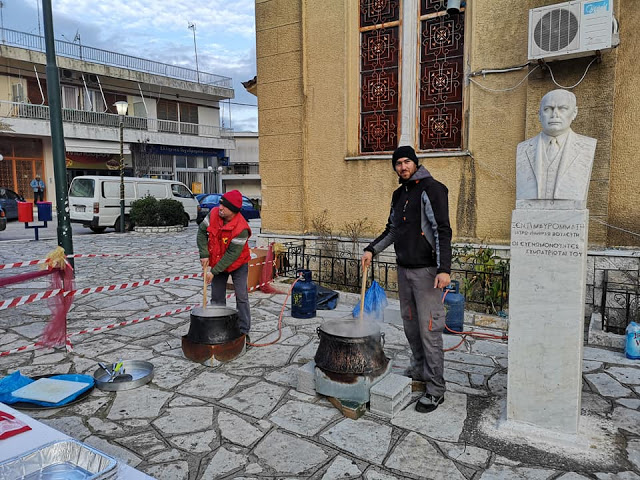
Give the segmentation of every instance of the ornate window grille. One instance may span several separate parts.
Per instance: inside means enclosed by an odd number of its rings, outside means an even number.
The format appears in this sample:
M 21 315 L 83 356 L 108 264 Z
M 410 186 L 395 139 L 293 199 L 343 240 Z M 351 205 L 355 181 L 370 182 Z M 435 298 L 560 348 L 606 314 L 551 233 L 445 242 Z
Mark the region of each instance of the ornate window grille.
M 396 148 L 398 135 L 399 65 L 400 42 L 399 31 L 400 0 L 360 0 L 360 151 L 365 152 L 378 152 L 391 151 Z
M 399 143 L 412 144 L 420 151 L 462 149 L 463 97 L 464 9 L 458 15 L 447 15 L 445 0 L 360 0 L 360 153 L 381 153 L 393 151 Z M 401 91 L 403 99 L 400 105 Z
M 462 98 L 464 38 L 464 12 L 452 16 L 446 13 L 446 3 L 439 0 L 421 0 L 420 32 L 419 143 L 420 150 L 446 149 L 462 148 L 462 140 L 463 96 Z

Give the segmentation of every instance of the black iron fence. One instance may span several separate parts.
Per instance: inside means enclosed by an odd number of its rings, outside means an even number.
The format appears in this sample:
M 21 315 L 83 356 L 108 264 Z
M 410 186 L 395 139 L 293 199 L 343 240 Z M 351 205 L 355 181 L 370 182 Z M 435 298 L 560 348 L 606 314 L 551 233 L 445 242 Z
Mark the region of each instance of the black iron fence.
M 640 322 L 640 277 L 637 272 L 633 272 L 618 270 L 604 270 L 601 301 L 601 308 L 603 327 L 603 331 L 619 334 L 624 334 L 627 325 L 633 321 Z
M 333 240 L 308 242 L 304 240 L 285 243 L 277 256 L 277 267 L 279 276 L 295 277 L 297 269 L 307 269 L 312 271 L 314 281 L 328 288 L 354 292 L 360 292 L 362 277 L 362 271 L 360 266 L 361 246 L 352 242 Z M 466 308 L 477 311 L 494 314 L 503 314 L 508 305 L 509 271 L 508 261 L 497 257 L 492 250 L 485 248 L 466 248 L 454 249 L 451 278 L 459 281 L 460 289 L 466 300 Z M 393 255 L 383 254 L 374 259 L 369 275 L 379 283 L 391 297 L 397 295 L 397 268 Z

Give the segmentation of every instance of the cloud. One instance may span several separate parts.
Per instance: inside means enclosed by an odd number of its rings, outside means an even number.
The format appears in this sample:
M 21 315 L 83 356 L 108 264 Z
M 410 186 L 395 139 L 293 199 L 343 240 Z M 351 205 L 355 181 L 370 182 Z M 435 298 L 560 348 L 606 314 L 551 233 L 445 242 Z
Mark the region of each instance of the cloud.
M 193 31 L 188 28 L 188 22 L 195 22 L 199 70 L 232 78 L 236 97 L 232 102 L 255 104 L 257 99 L 246 91 L 240 83 L 254 77 L 256 73 L 255 42 L 254 0 L 169 0 L 111 0 L 107 2 L 98 2 L 94 0 L 53 0 L 54 29 L 56 38 L 71 41 L 78 31 L 82 45 L 89 46 L 189 68 L 196 69 L 193 36 Z M 38 35 L 38 0 L 5 0 L 4 16 L 5 27 Z M 231 115 L 234 129 L 257 130 L 257 108 L 231 104 Z M 42 21 L 39 32 L 43 32 Z

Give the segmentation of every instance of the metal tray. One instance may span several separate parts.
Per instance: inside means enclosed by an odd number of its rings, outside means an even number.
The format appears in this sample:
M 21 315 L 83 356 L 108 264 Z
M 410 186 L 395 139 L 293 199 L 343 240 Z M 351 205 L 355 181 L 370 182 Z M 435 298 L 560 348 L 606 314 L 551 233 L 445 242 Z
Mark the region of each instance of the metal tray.
M 0 463 L 0 479 L 31 480 L 87 480 L 112 478 L 117 461 L 113 458 L 75 440 L 70 439 L 50 443 Z
M 96 382 L 96 388 L 107 391 L 117 391 L 133 389 L 141 386 L 151 381 L 153 377 L 154 366 L 150 362 L 138 360 L 125 360 L 122 367 L 126 374 L 132 375 L 132 380 L 117 382 L 112 382 L 108 373 L 100 367 L 94 372 L 93 376 Z

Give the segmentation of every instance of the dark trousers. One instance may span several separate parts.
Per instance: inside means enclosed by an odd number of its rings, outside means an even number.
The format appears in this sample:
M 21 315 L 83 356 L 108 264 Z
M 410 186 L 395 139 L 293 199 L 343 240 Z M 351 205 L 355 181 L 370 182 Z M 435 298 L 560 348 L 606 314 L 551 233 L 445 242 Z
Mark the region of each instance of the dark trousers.
M 40 202 L 44 201 L 44 192 L 42 191 L 34 191 L 34 202 Z
M 229 275 L 231 276 L 234 287 L 236 299 L 236 309 L 238 310 L 239 324 L 239 328 L 243 334 L 249 333 L 251 324 L 251 318 L 247 284 L 248 274 L 248 264 L 244 264 L 237 269 L 231 272 L 223 272 L 214 276 L 211 285 L 211 304 L 217 306 L 226 306 L 226 286 Z
M 404 330 L 412 352 L 412 365 L 416 371 L 420 373 L 426 384 L 426 393 L 435 396 L 441 396 L 445 392 L 443 340 L 442 335 L 445 323 L 445 313 L 442 301 L 442 290 L 433 287 L 436 271 L 436 267 L 426 268 L 406 268 L 398 266 L 398 291 Z

